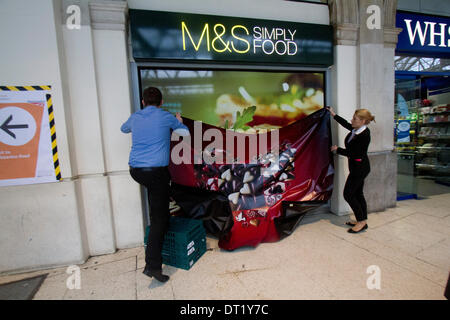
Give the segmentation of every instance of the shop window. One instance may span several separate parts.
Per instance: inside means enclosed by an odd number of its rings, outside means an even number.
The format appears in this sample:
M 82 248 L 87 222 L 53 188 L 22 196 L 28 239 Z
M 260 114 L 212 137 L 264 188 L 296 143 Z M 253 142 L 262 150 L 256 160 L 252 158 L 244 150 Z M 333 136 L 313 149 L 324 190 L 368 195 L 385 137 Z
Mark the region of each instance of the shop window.
M 417 74 L 415 68 L 422 68 L 426 67 L 428 71 L 434 68 L 442 72 L 443 68 L 448 68 L 448 60 L 419 58 L 402 59 L 403 66 L 414 74 L 398 73 L 396 77 L 395 88 L 395 144 L 398 156 L 398 199 L 417 197 L 423 197 L 450 192 L 450 77 L 444 75 L 432 76 L 425 73 Z M 396 66 L 401 63 L 397 59 Z M 438 63 L 440 67 L 436 67 Z

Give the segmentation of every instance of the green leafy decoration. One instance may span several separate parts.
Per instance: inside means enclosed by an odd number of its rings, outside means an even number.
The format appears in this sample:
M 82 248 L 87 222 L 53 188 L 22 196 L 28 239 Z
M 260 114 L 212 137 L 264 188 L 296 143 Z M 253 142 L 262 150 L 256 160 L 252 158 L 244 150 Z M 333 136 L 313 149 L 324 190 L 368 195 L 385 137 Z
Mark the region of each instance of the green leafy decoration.
M 250 127 L 246 125 L 248 123 L 252 121 L 256 110 L 256 106 L 252 106 L 245 109 L 244 110 L 242 114 L 238 111 L 237 110 L 236 119 L 232 129 L 234 130 L 241 129 L 246 130 L 250 129 Z

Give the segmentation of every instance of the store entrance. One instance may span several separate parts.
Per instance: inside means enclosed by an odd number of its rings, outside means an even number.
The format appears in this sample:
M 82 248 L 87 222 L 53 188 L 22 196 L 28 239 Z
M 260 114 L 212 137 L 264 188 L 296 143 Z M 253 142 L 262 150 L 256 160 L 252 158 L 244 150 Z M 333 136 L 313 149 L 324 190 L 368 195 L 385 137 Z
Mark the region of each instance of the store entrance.
M 397 200 L 427 197 L 440 194 L 450 193 L 450 80 L 449 76 L 413 75 L 396 75 L 395 101 L 395 144 L 398 156 Z

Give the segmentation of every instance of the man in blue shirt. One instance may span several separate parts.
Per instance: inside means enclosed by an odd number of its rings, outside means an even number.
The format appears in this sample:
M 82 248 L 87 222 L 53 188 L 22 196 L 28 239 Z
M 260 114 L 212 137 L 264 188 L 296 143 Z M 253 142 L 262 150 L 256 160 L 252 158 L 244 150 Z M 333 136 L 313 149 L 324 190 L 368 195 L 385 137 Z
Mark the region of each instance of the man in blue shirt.
M 132 145 L 129 158 L 130 174 L 135 181 L 147 188 L 150 213 L 150 231 L 148 236 L 145 257 L 146 264 L 143 273 L 162 282 L 169 280 L 169 276 L 162 274 L 162 249 L 164 237 L 169 225 L 169 191 L 170 175 L 168 169 L 170 150 L 171 129 L 183 136 L 189 135 L 188 129 L 183 123 L 180 113 L 175 116 L 160 108 L 163 102 L 160 90 L 154 87 L 144 89 L 142 102 L 145 108 L 134 113 L 129 118 L 120 128 L 123 133 L 132 133 Z

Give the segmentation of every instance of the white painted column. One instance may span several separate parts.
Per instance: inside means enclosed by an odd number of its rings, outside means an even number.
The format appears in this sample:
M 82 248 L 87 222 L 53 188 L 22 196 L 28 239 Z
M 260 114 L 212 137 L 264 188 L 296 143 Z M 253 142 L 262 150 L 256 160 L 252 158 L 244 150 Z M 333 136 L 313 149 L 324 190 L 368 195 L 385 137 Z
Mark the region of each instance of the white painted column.
M 371 132 L 371 143 L 369 147 L 369 158 L 371 165 L 371 172 L 365 181 L 365 195 L 368 206 L 368 211 L 380 211 L 395 205 L 396 197 L 396 165 L 397 161 L 393 146 L 394 96 L 394 53 L 398 30 L 394 28 L 395 22 L 396 0 L 348 0 L 344 1 L 330 0 L 331 21 L 335 28 L 335 64 L 332 69 L 333 77 L 333 101 L 336 112 L 343 117 L 350 120 L 355 110 L 361 108 L 367 108 L 376 116 L 376 122 L 369 125 Z M 335 156 L 336 171 L 334 185 L 334 190 L 331 201 L 331 211 L 337 214 L 345 214 L 351 211 L 342 194 L 348 171 L 347 158 Z M 333 143 L 343 146 L 344 138 L 348 131 L 342 128 L 335 123 L 333 129 L 334 139 Z M 376 28 L 368 27 L 367 22 L 369 17 L 374 15 L 373 9 L 368 11 L 368 7 L 374 5 L 379 9 L 375 15 L 377 24 Z
M 334 47 L 335 62 L 332 68 L 333 105 L 332 106 L 336 113 L 347 120 L 351 119 L 356 108 L 357 100 L 357 85 L 356 46 L 352 45 L 338 45 Z M 343 191 L 348 172 L 348 162 L 346 157 L 335 155 L 334 158 L 335 168 L 335 172 L 333 192 L 331 199 L 331 211 L 336 214 L 341 215 L 349 214 L 350 208 L 343 196 Z M 332 125 L 333 144 L 344 148 L 344 139 L 349 131 L 338 124 L 335 120 L 331 119 Z
M 105 175 L 105 161 L 99 105 L 97 85 L 97 79 L 91 27 L 90 22 L 88 3 L 68 0 L 64 0 L 62 8 L 61 16 L 66 17 L 65 9 L 72 4 L 78 5 L 81 10 L 81 29 L 67 29 L 64 20 L 62 25 L 67 69 L 67 84 L 70 94 L 70 109 L 72 133 L 71 141 L 76 165 L 76 171 L 73 178 L 75 182 L 78 193 L 79 212 L 83 215 L 85 224 L 89 250 L 89 255 L 97 255 L 115 252 L 116 248 L 111 200 L 108 179 Z
M 131 134 L 123 134 L 120 130 L 120 126 L 132 114 L 129 69 L 129 60 L 127 54 L 126 30 L 127 22 L 127 3 L 123 1 L 90 2 L 91 23 L 93 30 L 93 42 L 100 117 L 102 143 L 104 147 L 105 168 L 111 194 L 112 213 L 114 220 L 114 229 L 117 248 L 135 247 L 143 244 L 144 235 L 140 187 L 130 176 L 128 168 L 128 159 L 131 146 Z
M 397 189 L 396 167 L 397 159 L 394 149 L 393 133 L 394 129 L 394 88 L 395 84 L 394 53 L 398 31 L 395 27 L 395 21 L 396 1 L 390 0 L 385 1 L 379 0 L 359 0 L 360 16 L 361 20 L 359 34 L 359 103 L 361 108 L 367 108 L 376 116 L 376 122 L 370 124 L 371 136 L 371 143 L 369 147 L 369 157 L 371 164 L 371 172 L 366 180 L 365 193 L 368 205 L 368 211 L 382 211 L 389 207 L 395 206 Z M 368 23 L 369 17 L 373 17 L 379 22 L 374 24 Z M 378 16 L 376 11 L 368 10 L 369 6 L 375 6 L 379 9 Z
M 343 3 L 337 2 L 330 3 L 332 16 L 331 19 L 335 30 L 334 64 L 331 70 L 332 76 L 332 106 L 337 114 L 349 121 L 357 107 L 358 87 L 357 41 L 358 37 L 358 25 L 352 10 L 356 8 L 350 4 L 355 5 L 354 1 L 346 3 L 349 7 L 346 9 L 342 8 Z M 348 215 L 351 209 L 343 197 L 343 191 L 348 173 L 348 162 L 346 157 L 334 155 L 335 171 L 333 193 L 331 199 L 331 211 L 338 215 Z M 341 126 L 333 119 L 331 121 L 333 139 L 332 143 L 344 148 L 344 140 L 349 131 Z

